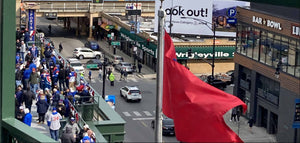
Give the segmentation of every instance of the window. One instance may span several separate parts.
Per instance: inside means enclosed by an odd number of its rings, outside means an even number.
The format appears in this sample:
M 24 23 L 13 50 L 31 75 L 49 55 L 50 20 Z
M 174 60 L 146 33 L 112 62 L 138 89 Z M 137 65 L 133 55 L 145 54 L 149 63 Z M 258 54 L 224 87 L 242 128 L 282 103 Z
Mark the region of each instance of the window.
M 259 56 L 259 52 L 260 48 L 259 50 L 260 40 L 260 30 L 256 28 L 255 27 L 253 32 L 254 34 L 253 39 L 254 37 L 253 42 L 254 40 L 253 45 L 253 59 L 257 61 L 258 61 Z

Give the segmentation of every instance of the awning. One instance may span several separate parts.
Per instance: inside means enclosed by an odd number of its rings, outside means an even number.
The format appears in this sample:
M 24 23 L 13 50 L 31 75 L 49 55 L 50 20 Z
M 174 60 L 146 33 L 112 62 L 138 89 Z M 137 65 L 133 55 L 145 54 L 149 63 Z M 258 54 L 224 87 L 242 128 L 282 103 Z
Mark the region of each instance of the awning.
M 104 23 L 103 24 L 102 23 L 100 27 L 107 31 L 109 31 L 111 30 L 107 28 L 108 24 Z

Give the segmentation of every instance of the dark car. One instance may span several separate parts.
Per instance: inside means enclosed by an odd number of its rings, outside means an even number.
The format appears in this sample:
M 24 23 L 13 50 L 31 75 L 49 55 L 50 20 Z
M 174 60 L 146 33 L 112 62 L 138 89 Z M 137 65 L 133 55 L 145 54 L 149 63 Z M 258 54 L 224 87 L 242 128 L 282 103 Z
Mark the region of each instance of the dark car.
M 174 123 L 173 119 L 169 118 L 163 114 L 162 117 L 162 134 L 165 135 L 175 135 L 175 130 Z M 151 125 L 153 129 L 155 127 L 154 123 L 155 125 L 155 120 L 152 120 Z
M 91 49 L 95 51 L 100 50 L 100 47 L 96 41 L 90 41 L 86 42 L 84 46 Z
M 86 68 L 89 69 L 98 69 L 102 66 L 102 62 L 100 60 L 96 59 L 93 59 L 89 60 L 86 64 Z

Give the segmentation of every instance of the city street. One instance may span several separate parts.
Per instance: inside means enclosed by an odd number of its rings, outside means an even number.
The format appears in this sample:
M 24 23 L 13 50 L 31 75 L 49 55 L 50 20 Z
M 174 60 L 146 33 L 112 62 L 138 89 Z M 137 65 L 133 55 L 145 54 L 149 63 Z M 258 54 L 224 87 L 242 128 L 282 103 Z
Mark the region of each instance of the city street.
M 106 95 L 116 95 L 116 106 L 115 110 L 126 122 L 125 127 L 125 131 L 124 142 L 154 142 L 154 131 L 150 125 L 155 116 L 156 80 L 153 76 L 147 76 L 145 73 L 143 79 L 135 73 L 128 75 L 128 78 L 125 82 L 124 80 L 120 81 L 120 75 L 119 71 L 114 70 L 113 72 L 116 78 L 114 86 L 110 86 L 109 82 L 106 78 L 105 91 Z M 64 48 L 61 54 L 66 58 L 72 57 L 72 51 L 78 47 L 82 47 L 86 41 L 87 37 L 75 37 L 75 30 L 68 31 L 62 28 L 62 23 L 57 22 L 54 20 L 48 20 L 43 18 L 39 18 L 37 25 L 43 32 L 48 30 L 48 25 L 51 24 L 52 26 L 52 34 L 48 36 L 46 32 L 46 37 L 49 37 L 54 43 L 57 47 L 61 41 Z M 253 130 L 255 132 L 250 132 L 247 122 L 247 118 L 241 117 L 240 122 L 231 122 L 229 121 L 231 113 L 231 110 L 224 115 L 225 123 L 236 133 L 240 136 L 243 141 L 248 142 L 272 142 L 276 141 L 275 136 L 270 134 L 267 134 L 265 129 L 261 127 L 254 127 Z M 126 102 L 120 95 L 120 88 L 127 85 L 135 85 L 140 89 L 142 94 L 142 98 L 141 102 Z M 92 74 L 92 80 L 89 82 L 98 93 L 102 94 L 102 89 L 103 81 L 98 78 L 98 71 L 93 69 Z M 175 136 L 163 136 L 163 142 L 179 142 Z M 107 48 L 108 45 L 107 42 L 99 41 L 100 47 L 103 48 Z M 227 86 L 225 92 L 232 94 L 233 86 Z M 124 55 L 124 60 L 128 62 L 133 62 L 132 58 Z M 83 59 L 85 60 L 80 60 L 84 66 L 89 59 Z M 85 70 L 85 78 L 88 79 L 88 70 Z M 110 51 L 112 54 L 112 51 L 107 49 L 101 49 L 104 51 Z M 117 51 L 117 53 L 121 54 L 121 51 Z M 146 71 L 145 67 L 143 71 Z
M 120 72 L 115 70 L 113 72 L 116 78 L 115 85 L 112 87 L 107 79 L 105 83 L 105 95 L 116 95 L 116 107 L 115 109 L 119 114 L 126 122 L 125 127 L 126 132 L 124 142 L 154 142 L 154 129 L 151 128 L 150 123 L 154 119 L 155 115 L 155 106 L 156 80 L 152 79 L 143 79 L 136 76 L 136 73 L 132 74 L 129 74 L 127 79 L 125 82 L 124 80 L 120 81 Z M 61 53 L 66 59 L 72 57 L 72 52 L 75 48 L 79 47 L 83 47 L 85 40 L 78 39 L 73 32 L 68 33 L 58 25 L 56 25 L 56 20 L 49 20 L 42 18 L 38 18 L 38 26 L 41 30 L 46 31 L 48 30 L 48 25 L 51 24 L 52 26 L 52 33 L 50 37 L 56 47 L 58 46 L 61 41 L 64 49 Z M 141 102 L 126 102 L 120 95 L 120 88 L 127 85 L 130 86 L 136 85 L 140 89 L 142 94 L 142 98 Z M 97 92 L 101 94 L 102 90 L 103 81 L 98 78 L 98 70 L 92 70 L 92 79 L 90 83 Z M 164 136 L 163 139 L 164 142 L 178 142 L 175 136 Z M 83 59 L 85 60 L 80 60 L 83 65 L 90 59 Z M 85 72 L 85 78 L 88 79 L 88 69 Z M 125 57 L 125 61 L 132 62 L 128 60 L 127 61 Z M 100 45 L 101 48 L 105 46 Z

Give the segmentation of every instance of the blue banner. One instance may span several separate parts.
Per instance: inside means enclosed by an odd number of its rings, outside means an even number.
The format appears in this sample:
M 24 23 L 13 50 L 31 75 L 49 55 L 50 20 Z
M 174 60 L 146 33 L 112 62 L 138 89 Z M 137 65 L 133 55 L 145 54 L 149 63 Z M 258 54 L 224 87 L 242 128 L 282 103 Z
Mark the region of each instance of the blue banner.
M 300 99 L 295 99 L 295 110 L 294 117 L 293 128 L 300 128 Z
M 30 41 L 35 41 L 35 35 L 34 37 L 35 33 L 35 11 L 36 10 L 32 9 L 27 10 L 29 11 L 28 16 L 29 14 L 28 27 L 28 28 L 30 36 Z

